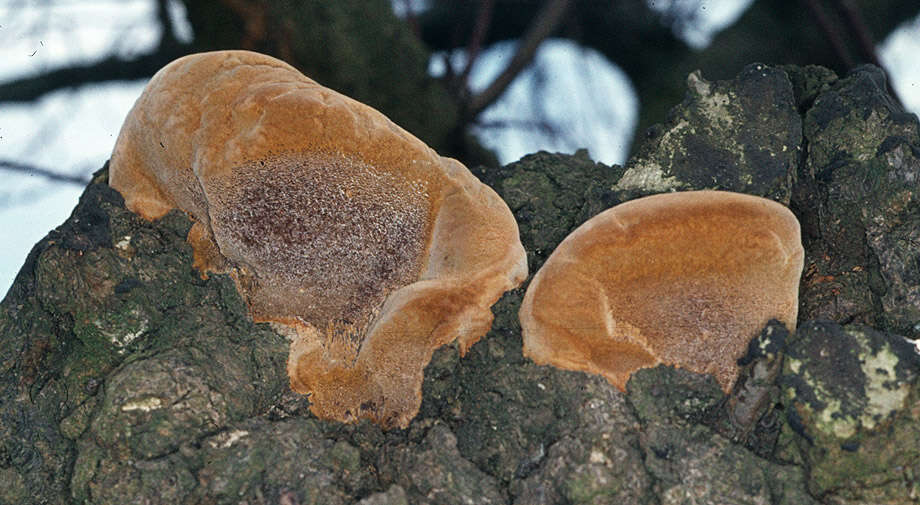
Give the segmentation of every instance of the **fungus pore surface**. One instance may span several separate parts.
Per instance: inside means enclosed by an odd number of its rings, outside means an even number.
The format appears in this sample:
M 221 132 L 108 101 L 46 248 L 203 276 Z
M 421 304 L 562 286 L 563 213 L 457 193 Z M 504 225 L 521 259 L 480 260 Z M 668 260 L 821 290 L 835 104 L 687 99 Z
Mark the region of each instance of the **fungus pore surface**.
M 195 221 L 187 239 L 193 247 L 195 265 L 204 276 L 207 272 L 231 274 L 255 321 L 268 322 L 292 340 L 288 368 L 292 389 L 310 395 L 312 411 L 321 418 L 348 421 L 366 417 L 386 427 L 406 426 L 420 407 L 422 372 L 435 349 L 458 338 L 463 353 L 489 330 L 492 319 L 490 307 L 504 292 L 520 284 L 527 275 L 526 258 L 512 214 L 505 203 L 458 162 L 441 156 L 373 109 L 323 87 L 277 59 L 246 51 L 222 51 L 189 55 L 170 63 L 154 76 L 125 121 L 110 161 L 110 185 L 124 196 L 128 208 L 151 221 L 178 207 Z
M 602 375 L 623 391 L 633 371 L 663 363 L 714 375 L 723 389 L 729 392 L 738 374 L 737 359 L 743 355 L 749 342 L 770 319 L 777 319 L 793 330 L 796 323 L 799 280 L 804 262 L 798 220 L 780 203 L 754 196 L 720 191 L 693 191 L 655 195 L 627 202 L 604 211 L 583 224 L 562 241 L 530 283 L 520 310 L 525 355 L 539 363 Z

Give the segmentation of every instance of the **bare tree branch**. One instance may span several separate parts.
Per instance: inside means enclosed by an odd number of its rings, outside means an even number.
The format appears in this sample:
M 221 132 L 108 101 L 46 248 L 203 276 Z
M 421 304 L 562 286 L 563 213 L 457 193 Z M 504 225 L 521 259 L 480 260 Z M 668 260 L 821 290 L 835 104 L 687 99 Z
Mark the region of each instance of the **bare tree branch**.
M 156 48 L 151 52 L 134 58 L 128 59 L 113 55 L 93 63 L 67 66 L 30 76 L 12 80 L 0 85 L 0 102 L 30 102 L 59 89 L 74 88 L 93 83 L 112 81 L 141 79 L 149 77 L 162 67 L 176 58 L 193 51 L 191 44 L 182 44 L 176 36 L 175 26 L 168 9 L 168 0 L 155 0 L 157 17 L 162 29 L 160 40 Z
M 9 160 L 0 160 L 0 169 L 29 174 L 30 175 L 38 175 L 54 181 L 63 182 L 84 186 L 90 182 L 90 179 L 77 176 L 57 173 L 51 170 L 33 166 Z
M 549 136 L 558 136 L 560 133 L 556 127 L 547 119 L 498 119 L 487 121 L 478 121 L 474 124 L 479 128 L 484 129 L 507 129 L 512 128 L 524 130 L 538 131 Z
M 78 87 L 88 84 L 118 80 L 130 80 L 147 78 L 174 59 L 191 51 L 191 45 L 178 44 L 172 47 L 163 47 L 151 53 L 131 59 L 125 59 L 118 56 L 111 56 L 98 62 L 64 67 L 0 84 L 0 102 L 27 102 L 35 100 L 47 94 L 61 89 Z
M 864 56 L 869 62 L 881 67 L 869 29 L 855 6 L 851 2 L 838 0 L 835 4 L 836 9 L 841 12 L 851 31 L 855 36 L 858 42 L 860 49 Z
M 481 0 L 480 9 L 475 23 L 473 32 L 467 48 L 467 60 L 466 65 L 461 74 L 460 78 L 463 88 L 467 89 L 469 76 L 479 53 L 487 31 L 491 22 L 492 13 L 494 5 L 494 0 Z
M 841 13 L 846 21 L 851 31 L 855 36 L 863 56 L 871 63 L 879 67 L 884 69 L 885 67 L 880 60 L 870 30 L 858 8 L 852 1 L 846 0 L 838 0 L 835 5 Z M 903 102 L 889 82 L 887 91 L 898 104 L 903 106 Z
M 405 12 L 406 20 L 408 21 L 410 28 L 415 36 L 420 39 L 421 37 L 420 24 L 419 26 L 418 18 L 414 10 L 411 0 L 402 0 L 403 6 Z
M 474 116 L 490 105 L 501 95 L 514 79 L 532 60 L 539 46 L 559 25 L 570 4 L 570 0 L 547 0 L 535 17 L 524 36 L 520 41 L 516 52 L 506 68 L 502 72 L 486 89 L 472 98 L 468 106 L 468 111 L 470 115 Z
M 243 23 L 244 27 L 242 40 L 240 42 L 240 48 L 251 50 L 256 50 L 260 44 L 269 37 L 267 12 L 269 9 L 265 2 L 260 0 L 221 0 L 222 4 L 236 14 Z
M 853 68 L 854 62 L 841 36 L 827 14 L 817 0 L 802 0 L 802 1 L 823 33 L 836 55 L 846 68 Z
M 157 18 L 161 26 L 162 30 L 160 42 L 160 46 L 170 45 L 174 45 L 178 44 L 178 39 L 176 35 L 175 27 L 171 16 L 168 9 L 168 0 L 156 0 Z

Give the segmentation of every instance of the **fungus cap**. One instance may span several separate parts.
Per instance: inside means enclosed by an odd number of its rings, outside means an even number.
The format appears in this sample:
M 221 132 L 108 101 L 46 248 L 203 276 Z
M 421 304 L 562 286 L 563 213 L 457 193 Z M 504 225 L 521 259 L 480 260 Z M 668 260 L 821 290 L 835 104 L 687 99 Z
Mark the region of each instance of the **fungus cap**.
M 750 342 L 770 319 L 778 319 L 791 329 L 796 326 L 798 286 L 804 260 L 798 220 L 787 208 L 773 201 L 749 195 L 717 191 L 692 191 L 654 195 L 626 202 L 605 211 L 585 222 L 560 243 L 528 286 L 520 311 L 525 355 L 537 363 L 602 375 L 622 391 L 632 371 L 662 363 L 714 375 L 725 392 L 730 390 L 738 372 L 737 362 Z
M 124 196 L 127 207 L 150 221 L 176 207 L 188 213 L 194 222 L 188 238 L 194 249 L 194 265 L 202 272 L 230 273 L 256 321 L 269 322 L 292 339 L 288 368 L 292 389 L 311 396 L 312 410 L 318 417 L 347 421 L 367 417 L 385 426 L 405 426 L 418 410 L 423 369 L 435 349 L 458 338 L 463 353 L 490 329 L 492 318 L 490 307 L 504 291 L 519 285 L 528 273 L 515 219 L 504 202 L 457 161 L 440 156 L 377 111 L 318 84 L 280 60 L 248 51 L 222 51 L 185 56 L 156 73 L 124 122 L 110 162 L 110 184 Z

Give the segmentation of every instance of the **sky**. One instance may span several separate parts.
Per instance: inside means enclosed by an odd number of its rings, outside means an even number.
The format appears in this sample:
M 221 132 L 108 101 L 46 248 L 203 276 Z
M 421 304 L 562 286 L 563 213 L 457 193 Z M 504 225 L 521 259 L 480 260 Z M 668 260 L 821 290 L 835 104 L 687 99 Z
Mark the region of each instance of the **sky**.
M 586 146 L 594 159 L 610 164 L 624 162 L 636 119 L 637 99 L 624 73 L 596 52 L 565 41 L 550 40 L 541 47 L 533 66 L 511 85 L 503 98 L 483 114 L 485 126 L 477 130 L 483 142 L 496 151 L 504 164 L 540 149 L 567 153 Z M 114 52 L 127 56 L 148 50 L 160 37 L 152 0 L 58 0 L 50 2 L 0 0 L 0 80 L 37 73 L 66 63 L 89 62 Z M 139 81 L 83 87 L 55 92 L 31 105 L 0 104 L 0 159 L 18 161 L 64 173 L 88 176 L 107 161 L 124 118 L 146 83 Z M 69 216 L 83 188 L 75 185 L 50 182 L 41 177 L 0 172 L 0 294 L 4 296 L 32 246 Z M 910 111 L 920 111 L 920 65 L 916 65 L 916 54 L 920 53 L 920 19 L 905 24 L 880 45 L 881 57 L 891 75 L 893 85 Z M 701 24 L 690 28 L 684 37 L 695 47 L 704 47 L 714 34 L 742 13 L 748 0 L 704 0 L 701 4 Z M 471 77 L 471 87 L 481 89 L 512 55 L 514 44 L 502 43 L 482 53 Z M 181 38 L 190 39 L 191 33 L 179 1 L 171 1 L 171 11 Z M 545 121 L 564 134 L 560 139 L 530 126 L 513 129 L 495 127 L 510 124 L 533 124 L 535 119 Z M 432 58 L 431 73 L 443 72 L 443 58 Z M 665 9 L 672 1 L 652 0 L 654 7 Z M 461 65 L 464 55 L 456 53 L 450 59 Z

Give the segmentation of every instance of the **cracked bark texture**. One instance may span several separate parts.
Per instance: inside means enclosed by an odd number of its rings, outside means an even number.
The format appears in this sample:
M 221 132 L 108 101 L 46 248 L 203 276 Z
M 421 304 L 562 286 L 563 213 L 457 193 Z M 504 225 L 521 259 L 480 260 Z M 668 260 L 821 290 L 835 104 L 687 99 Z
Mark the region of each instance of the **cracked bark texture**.
M 802 223 L 806 258 L 801 293 L 799 330 L 791 335 L 769 326 L 750 348 L 742 382 L 725 396 L 711 378 L 663 366 L 636 373 L 623 394 L 598 377 L 537 366 L 522 357 L 518 311 L 524 288 L 510 292 L 495 305 L 493 330 L 462 359 L 454 346 L 440 348 L 425 371 L 422 408 L 407 430 L 384 431 L 368 422 L 349 425 L 319 421 L 309 414 L 307 399 L 289 391 L 286 374 L 287 342 L 265 325 L 252 323 L 231 280 L 221 275 L 203 279 L 194 271 L 185 237 L 191 222 L 178 212 L 150 224 L 125 210 L 120 196 L 106 185 L 106 169 L 98 172 L 69 219 L 34 247 L 0 309 L 0 503 L 363 503 L 501 503 L 505 504 L 634 503 L 913 503 L 920 497 L 920 361 L 902 336 L 918 338 L 920 269 L 917 257 L 920 223 L 917 189 L 920 153 L 917 118 L 900 111 L 887 97 L 881 71 L 865 66 L 842 78 L 818 67 L 776 67 L 754 64 L 729 81 L 708 82 L 699 73 L 689 76 L 687 98 L 647 134 L 625 168 L 593 163 L 587 152 L 565 155 L 538 153 L 501 168 L 473 170 L 507 201 L 518 220 L 533 273 L 571 230 L 598 212 L 629 199 L 670 189 L 724 189 L 765 196 L 789 204 Z

